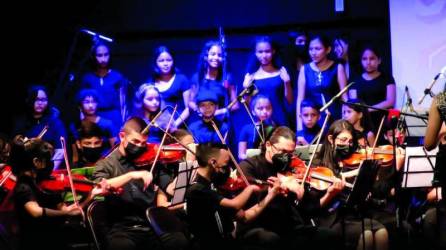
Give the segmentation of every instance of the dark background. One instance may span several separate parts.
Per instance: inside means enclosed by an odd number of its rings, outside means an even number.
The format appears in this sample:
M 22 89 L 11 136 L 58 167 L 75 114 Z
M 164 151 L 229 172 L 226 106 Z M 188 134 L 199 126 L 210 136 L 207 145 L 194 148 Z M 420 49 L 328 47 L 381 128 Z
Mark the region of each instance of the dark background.
M 218 26 L 224 27 L 228 49 L 229 69 L 239 90 L 245 73 L 246 65 L 253 49 L 252 41 L 255 35 L 270 34 L 275 41 L 282 45 L 287 43 L 287 32 L 298 27 L 306 29 L 312 34 L 323 34 L 331 36 L 341 33 L 347 33 L 357 45 L 372 41 L 380 45 L 384 53 L 384 68 L 390 71 L 390 45 L 388 1 L 364 0 L 359 1 L 345 0 L 345 11 L 341 13 L 335 12 L 335 0 L 221 0 L 217 1 L 203 0 L 125 1 L 99 0 L 79 1 L 37 2 L 16 2 L 2 8 L 10 17 L 2 17 L 2 27 L 4 78 L 0 96 L 2 121 L 0 127 L 0 131 L 7 133 L 11 130 L 13 116 L 23 111 L 26 88 L 29 84 L 40 83 L 49 86 L 50 92 L 55 90 L 57 85 L 67 84 L 67 76 L 72 75 L 76 79 L 86 66 L 80 62 L 85 58 L 92 43 L 91 37 L 83 33 L 78 33 L 80 28 L 86 28 L 116 39 L 112 48 L 113 67 L 128 77 L 136 87 L 149 77 L 149 64 L 153 49 L 160 45 L 168 45 L 175 53 L 176 65 L 186 76 L 191 77 L 195 70 L 201 48 L 207 40 L 218 38 Z M 240 109 L 234 115 L 246 123 L 244 109 Z M 73 53 L 70 61 L 69 55 L 70 45 Z M 73 45 L 76 37 L 78 41 Z

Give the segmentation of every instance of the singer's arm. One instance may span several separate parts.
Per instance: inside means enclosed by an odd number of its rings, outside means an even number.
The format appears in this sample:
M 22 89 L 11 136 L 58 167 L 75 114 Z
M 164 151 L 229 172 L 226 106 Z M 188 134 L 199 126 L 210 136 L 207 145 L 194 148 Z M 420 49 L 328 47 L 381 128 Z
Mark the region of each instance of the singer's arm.
M 373 105 L 373 107 L 378 108 L 384 109 L 388 108 L 392 108 L 395 106 L 396 94 L 396 88 L 395 84 L 388 84 L 386 90 L 386 99 L 383 101 L 377 104 Z M 378 111 L 376 109 L 369 109 L 369 113 L 370 112 Z
M 306 82 L 304 70 L 304 66 L 301 66 L 299 73 L 297 85 L 298 87 L 298 91 L 296 103 L 296 127 L 298 131 L 301 130 L 302 130 L 302 120 L 300 116 L 301 110 L 300 108 L 302 100 L 305 98 L 305 88 Z
M 338 64 L 337 71 L 338 71 L 337 78 L 340 90 L 344 89 L 346 87 L 347 83 L 347 78 L 344 66 L 342 64 Z M 349 100 L 348 99 L 348 95 L 349 94 L 345 93 L 342 95 L 342 99 L 345 101 Z
M 291 87 L 290 78 L 289 74 L 287 72 L 285 67 L 282 67 L 280 70 L 280 76 L 282 80 L 284 83 L 284 93 L 285 97 L 289 104 L 291 104 L 293 100 L 293 92 Z
M 435 148 L 439 142 L 438 137 L 440 130 L 442 124 L 440 116 L 439 111 L 436 104 L 437 100 L 436 98 L 433 98 L 429 113 L 428 123 L 425 136 L 424 142 L 424 146 L 427 150 L 431 150 Z
M 175 121 L 174 124 L 175 128 L 178 128 L 182 123 L 184 121 L 188 118 L 190 114 L 189 103 L 190 103 L 191 89 L 189 89 L 183 92 L 183 99 L 185 107 L 185 108 L 180 115 Z

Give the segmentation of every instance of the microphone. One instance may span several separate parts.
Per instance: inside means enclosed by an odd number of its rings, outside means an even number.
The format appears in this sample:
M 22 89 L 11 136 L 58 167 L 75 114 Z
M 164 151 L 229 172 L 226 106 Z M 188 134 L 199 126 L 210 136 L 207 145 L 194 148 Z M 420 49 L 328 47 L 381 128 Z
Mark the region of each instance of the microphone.
M 226 108 L 229 110 L 231 109 L 233 105 L 235 105 L 236 102 L 239 101 L 243 100 L 243 98 L 245 95 L 252 96 L 256 95 L 258 92 L 258 90 L 255 84 L 254 85 L 255 80 L 253 80 L 249 85 L 249 86 L 242 90 L 239 94 L 235 100 L 234 100 L 229 104 L 228 104 Z
M 352 82 L 349 84 L 336 95 L 333 97 L 332 98 L 329 102 L 324 105 L 320 110 L 321 113 L 325 111 L 332 103 L 343 95 L 348 89 L 350 87 L 355 83 L 353 82 Z
M 108 42 L 113 42 L 113 39 L 102 35 L 98 33 L 96 33 L 87 29 L 81 29 L 80 31 L 84 33 L 88 34 L 96 38 L 99 38 L 104 40 Z
M 407 104 L 409 107 L 411 112 L 415 112 L 414 108 L 412 104 L 412 99 L 409 92 L 408 86 L 406 84 L 405 88 L 405 92 L 407 97 Z
M 436 75 L 430 85 L 424 90 L 424 94 L 420 99 L 418 103 L 420 106 L 426 96 L 429 95 L 432 97 L 434 96 L 434 95 L 431 90 L 434 85 L 438 79 L 439 78 L 442 76 L 442 78 L 446 77 L 446 66 L 444 67 L 443 67 L 441 71 Z

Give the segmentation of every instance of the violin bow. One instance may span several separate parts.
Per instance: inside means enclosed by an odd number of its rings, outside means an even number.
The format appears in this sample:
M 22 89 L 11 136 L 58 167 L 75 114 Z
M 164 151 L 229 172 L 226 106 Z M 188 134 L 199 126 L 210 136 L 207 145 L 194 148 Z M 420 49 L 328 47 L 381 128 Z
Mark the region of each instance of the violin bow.
M 156 155 L 149 172 L 152 173 L 153 173 L 154 168 L 157 162 L 166 138 L 167 136 L 165 132 L 162 138 L 161 142 L 158 149 L 156 153 Z M 171 125 L 175 112 L 177 109 L 177 105 L 175 105 L 174 110 L 170 118 L 166 128 L 166 131 L 168 131 Z M 164 108 L 163 110 L 165 110 Z
M 36 138 L 41 139 L 42 139 L 42 138 L 46 133 L 48 130 L 49 126 L 47 125 L 45 125 L 43 129 L 41 131 L 37 136 Z
M 243 171 L 237 162 L 234 156 L 229 148 L 228 149 L 229 155 L 241 177 L 244 183 L 248 186 L 249 186 L 249 183 Z M 225 140 L 220 131 L 215 123 L 213 119 L 211 119 L 211 124 L 218 136 L 223 144 L 227 145 Z
M 251 112 L 248 107 L 244 98 L 243 97 L 240 101 L 245 108 L 246 111 L 251 121 L 254 126 L 255 130 L 256 130 L 258 135 L 262 142 L 263 145 L 265 142 L 265 138 L 260 132 L 259 128 L 257 127 Z M 263 126 L 263 121 L 261 121 L 262 131 L 264 131 Z
M 163 114 L 166 109 L 167 111 L 168 106 L 165 107 L 156 114 L 155 116 L 147 125 L 141 132 L 141 134 L 146 135 L 148 134 L 150 129 L 152 126 L 156 126 L 156 125 L 155 121 Z
M 377 133 L 375 137 L 375 139 L 372 149 L 372 154 L 373 156 L 377 143 L 377 142 L 382 131 L 383 124 L 385 119 L 385 116 L 383 116 L 380 123 Z
M 173 114 L 177 114 L 180 119 L 181 119 L 181 123 L 185 126 L 186 130 L 190 133 L 194 140 L 194 141 L 198 141 L 190 130 L 188 126 L 183 118 L 181 118 L 181 114 L 177 111 L 179 110 L 173 110 L 172 112 Z M 174 107 L 170 105 L 165 106 L 168 107 L 172 109 L 174 109 Z M 154 124 L 155 126 L 158 124 Z M 161 129 L 159 126 L 157 127 Z
M 325 116 L 324 122 L 322 126 L 320 131 L 317 136 L 318 138 L 316 142 L 316 146 L 314 148 L 309 162 L 306 166 L 306 169 L 302 180 L 303 180 L 301 184 L 302 188 L 305 184 L 305 182 L 308 177 L 310 173 L 310 169 L 312 165 L 315 155 L 320 144 L 320 139 L 321 141 L 323 131 L 324 131 L 327 124 L 328 120 L 330 116 L 330 113 L 326 113 L 326 118 Z
M 71 191 L 73 195 L 73 200 L 77 207 L 78 207 L 81 209 L 81 213 L 84 224 L 86 220 L 85 214 L 83 210 L 80 206 L 77 196 L 77 193 L 74 187 L 74 184 L 72 176 L 71 169 L 68 159 L 66 144 L 65 138 L 62 136 L 61 135 L 60 140 L 62 146 L 64 157 L 65 162 L 67 171 L 67 177 L 68 175 Z
M 186 145 L 184 144 L 177 138 L 168 132 L 164 129 L 160 127 L 156 124 L 154 125 L 161 130 L 161 131 L 172 139 L 174 140 L 186 150 L 191 153 L 191 154 L 196 155 L 196 153 Z

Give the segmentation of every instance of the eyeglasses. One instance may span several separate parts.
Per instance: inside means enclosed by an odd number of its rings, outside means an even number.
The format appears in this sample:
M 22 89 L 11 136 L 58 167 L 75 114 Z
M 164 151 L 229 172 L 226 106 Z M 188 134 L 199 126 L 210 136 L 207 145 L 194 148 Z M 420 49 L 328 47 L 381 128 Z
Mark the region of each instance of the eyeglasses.
M 337 137 L 336 139 L 340 141 L 341 143 L 346 144 L 353 145 L 353 140 L 352 138 L 344 137 L 340 137 L 342 138 Z
M 275 148 L 273 149 L 279 153 L 280 154 L 284 154 L 282 153 L 289 154 L 293 154 L 294 152 L 294 150 L 288 151 L 284 149 L 280 149 L 278 148 L 273 144 L 271 144 L 272 148 Z

